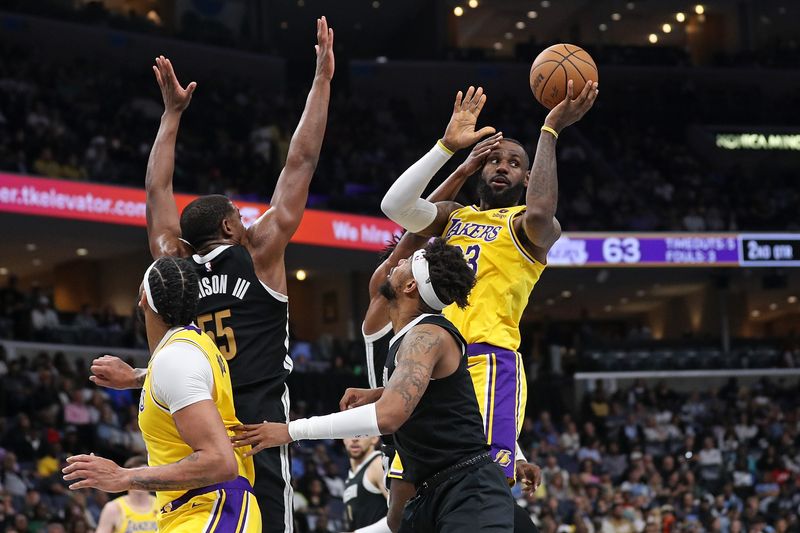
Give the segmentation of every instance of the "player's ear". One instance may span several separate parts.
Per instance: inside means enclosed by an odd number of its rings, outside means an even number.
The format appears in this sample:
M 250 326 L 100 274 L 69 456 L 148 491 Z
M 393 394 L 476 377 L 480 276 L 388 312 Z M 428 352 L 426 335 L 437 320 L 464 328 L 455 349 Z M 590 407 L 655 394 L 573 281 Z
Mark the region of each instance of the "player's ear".
M 405 295 L 409 295 L 413 294 L 413 292 L 417 290 L 417 285 L 416 280 L 412 277 L 405 283 L 402 290 Z
M 220 230 L 224 238 L 229 238 L 234 235 L 233 226 L 229 217 L 226 217 L 222 220 Z

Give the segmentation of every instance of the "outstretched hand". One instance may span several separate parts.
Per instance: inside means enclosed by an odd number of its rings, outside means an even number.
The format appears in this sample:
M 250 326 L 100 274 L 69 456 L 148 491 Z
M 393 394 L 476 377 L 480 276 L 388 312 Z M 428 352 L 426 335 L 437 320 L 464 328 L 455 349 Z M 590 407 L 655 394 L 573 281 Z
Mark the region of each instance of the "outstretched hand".
M 72 456 L 67 458 L 68 465 L 62 471 L 64 480 L 72 482 L 69 486 L 69 490 L 77 490 L 87 488 L 95 488 L 107 492 L 121 492 L 130 489 L 129 471 L 119 466 L 114 462 L 104 458 L 92 454 Z
M 287 424 L 265 422 L 261 424 L 243 424 L 230 428 L 236 433 L 230 439 L 234 447 L 238 447 L 253 446 L 250 450 L 245 450 L 244 457 L 251 456 L 265 449 L 279 446 L 291 443 L 292 439 L 289 433 Z
M 477 120 L 487 99 L 482 87 L 475 88 L 470 85 L 465 96 L 461 91 L 457 93 L 451 118 L 448 124 L 442 141 L 447 148 L 453 152 L 467 147 L 475 143 L 485 136 L 495 133 L 495 128 L 487 126 L 475 131 Z
M 173 68 L 170 61 L 162 55 L 155 59 L 156 64 L 152 67 L 161 91 L 166 112 L 181 113 L 188 107 L 193 93 L 197 86 L 197 83 L 193 81 L 189 83 L 187 87 L 183 88 L 177 79 Z
M 317 19 L 317 40 L 318 44 L 315 47 L 317 59 L 316 70 L 316 76 L 321 77 L 329 81 L 332 79 L 335 68 L 335 61 L 333 48 L 334 42 L 334 36 L 333 29 L 328 27 L 327 21 L 325 15 L 321 19 Z
M 460 166 L 460 169 L 463 170 L 465 176 L 470 176 L 476 173 L 484 164 L 490 152 L 498 147 L 503 138 L 502 132 L 498 132 L 475 145 L 466 159 Z
M 544 124 L 559 133 L 565 128 L 581 119 L 589 110 L 593 105 L 599 93 L 599 86 L 597 82 L 587 81 L 582 91 L 577 97 L 573 99 L 573 80 L 569 79 L 567 86 L 567 92 L 565 98 L 548 113 Z

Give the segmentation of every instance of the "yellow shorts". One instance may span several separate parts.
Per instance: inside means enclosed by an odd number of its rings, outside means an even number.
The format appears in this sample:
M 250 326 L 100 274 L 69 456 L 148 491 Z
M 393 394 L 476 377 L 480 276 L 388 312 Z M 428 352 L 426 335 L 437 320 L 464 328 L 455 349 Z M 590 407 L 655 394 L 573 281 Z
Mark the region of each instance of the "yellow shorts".
M 251 492 L 243 490 L 220 489 L 215 491 L 199 495 L 190 499 L 173 511 L 162 511 L 159 516 L 158 523 L 158 532 L 165 533 L 260 533 L 262 529 L 261 515 L 256 498 Z

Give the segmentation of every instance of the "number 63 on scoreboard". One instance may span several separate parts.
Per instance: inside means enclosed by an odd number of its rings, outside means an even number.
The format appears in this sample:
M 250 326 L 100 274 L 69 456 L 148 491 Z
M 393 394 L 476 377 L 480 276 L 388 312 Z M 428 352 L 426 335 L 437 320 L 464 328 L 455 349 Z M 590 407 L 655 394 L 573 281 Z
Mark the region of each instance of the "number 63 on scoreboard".
M 604 239 L 602 246 L 602 250 L 603 258 L 606 262 L 615 264 L 620 263 L 638 263 L 641 259 L 640 240 L 633 237 L 618 238 L 614 237 Z

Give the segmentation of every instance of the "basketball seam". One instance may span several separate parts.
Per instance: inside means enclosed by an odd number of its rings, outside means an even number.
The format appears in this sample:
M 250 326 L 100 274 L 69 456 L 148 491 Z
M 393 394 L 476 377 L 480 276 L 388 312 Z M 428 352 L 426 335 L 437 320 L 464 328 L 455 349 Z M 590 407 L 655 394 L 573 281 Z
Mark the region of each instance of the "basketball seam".
M 597 75 L 598 71 L 595 65 L 575 55 L 580 51 L 586 51 L 580 48 L 570 52 L 566 45 L 562 45 L 566 50 L 568 55 L 565 56 L 561 53 L 555 50 L 549 50 L 563 58 L 562 60 L 570 60 L 570 58 L 574 56 L 578 60 L 593 68 L 593 69 Z M 573 65 L 578 70 L 577 66 Z M 586 81 L 584 77 L 584 82 Z
M 580 70 L 571 60 L 567 59 L 565 61 L 569 62 L 578 73 L 581 77 L 585 85 L 587 81 L 585 77 Z M 561 64 L 563 65 L 563 61 Z
M 554 68 L 550 73 L 546 80 L 545 81 L 542 85 L 542 88 L 540 92 L 540 98 L 543 98 L 544 94 L 544 90 L 552 76 L 557 69 L 558 68 Z M 560 61 L 559 63 L 558 61 L 558 66 L 562 66 Z
M 577 56 L 573 56 L 576 57 L 574 58 L 584 63 L 589 66 L 597 73 L 598 71 L 597 67 L 591 63 Z
M 587 61 L 575 55 L 576 54 L 581 51 L 586 52 L 583 48 L 579 48 L 571 52 L 569 50 L 565 44 L 563 44 L 564 50 L 568 51 L 567 52 L 567 56 L 556 50 L 550 50 L 550 52 L 557 54 L 563 58 L 561 62 L 569 61 L 576 70 L 580 71 L 575 63 L 572 63 L 571 58 L 573 57 L 582 63 L 585 63 L 591 67 L 595 74 L 597 74 L 597 65 L 593 65 Z M 586 78 L 584 77 L 582 82 L 586 83 Z M 543 60 L 542 63 L 546 63 Z M 550 61 L 555 61 L 554 59 Z

